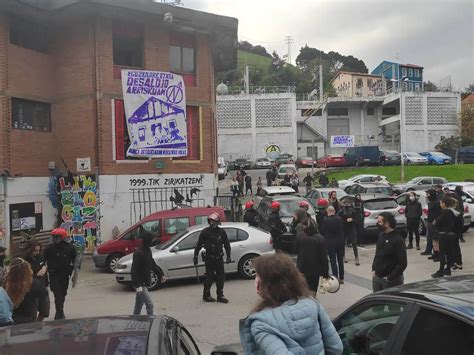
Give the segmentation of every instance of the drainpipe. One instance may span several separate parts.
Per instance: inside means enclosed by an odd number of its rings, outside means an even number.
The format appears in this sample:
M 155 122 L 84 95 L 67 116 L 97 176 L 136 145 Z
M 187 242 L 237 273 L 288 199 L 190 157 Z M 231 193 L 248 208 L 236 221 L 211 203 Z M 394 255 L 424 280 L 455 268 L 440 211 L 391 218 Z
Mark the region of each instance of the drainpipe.
M 3 224 L 3 231 L 0 228 L 0 232 L 3 232 L 3 236 L 2 240 L 0 240 L 0 245 L 3 246 L 7 246 L 6 240 L 7 236 L 6 225 L 6 206 L 7 184 L 7 180 L 6 176 L 0 176 L 1 182 L 0 187 L 1 185 L 0 196 L 0 211 L 3 209 L 2 215 L 0 215 L 0 221 L 3 221 L 2 226 Z M 6 247 L 9 249 L 11 248 Z

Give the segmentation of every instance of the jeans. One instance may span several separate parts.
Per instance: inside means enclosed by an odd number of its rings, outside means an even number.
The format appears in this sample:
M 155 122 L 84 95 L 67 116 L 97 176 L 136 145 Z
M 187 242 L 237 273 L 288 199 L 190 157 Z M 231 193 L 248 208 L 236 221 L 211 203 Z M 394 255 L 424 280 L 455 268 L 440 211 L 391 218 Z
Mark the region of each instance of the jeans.
M 145 304 L 147 315 L 152 316 L 153 314 L 154 306 L 148 290 L 147 287 L 143 286 L 141 292 L 136 292 L 135 304 L 134 308 L 133 315 L 140 315 L 143 305 Z
M 420 219 L 418 218 L 408 218 L 407 221 L 409 244 L 412 245 L 413 243 L 413 234 L 415 234 L 416 245 L 419 245 L 420 241 L 420 237 L 419 230 Z
M 308 194 L 311 190 L 312 186 L 310 185 L 306 185 L 306 194 Z
M 404 279 L 403 275 L 402 275 L 397 278 L 393 280 L 389 281 L 384 280 L 384 279 L 377 276 L 373 276 L 372 280 L 373 292 L 375 292 L 383 290 L 392 287 L 401 285 L 404 283 Z
M 334 247 L 328 248 L 328 255 L 330 260 L 332 273 L 336 278 L 344 280 L 344 260 L 345 246 L 343 245 L 339 247 Z

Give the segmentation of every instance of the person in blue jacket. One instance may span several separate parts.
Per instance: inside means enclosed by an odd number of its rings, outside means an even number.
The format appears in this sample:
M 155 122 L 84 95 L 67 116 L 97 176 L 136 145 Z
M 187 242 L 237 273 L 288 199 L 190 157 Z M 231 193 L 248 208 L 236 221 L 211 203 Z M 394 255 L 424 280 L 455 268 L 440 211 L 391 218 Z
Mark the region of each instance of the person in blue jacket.
M 294 262 L 289 256 L 283 253 L 276 253 L 269 255 L 264 255 L 256 258 L 252 261 L 256 271 L 255 285 L 257 294 L 262 298 L 248 317 L 240 321 L 240 337 L 245 354 L 253 355 L 262 354 L 274 355 L 293 354 L 326 354 L 333 355 L 342 354 L 343 350 L 342 342 L 328 315 L 320 303 L 312 297 L 303 275 L 298 271 Z

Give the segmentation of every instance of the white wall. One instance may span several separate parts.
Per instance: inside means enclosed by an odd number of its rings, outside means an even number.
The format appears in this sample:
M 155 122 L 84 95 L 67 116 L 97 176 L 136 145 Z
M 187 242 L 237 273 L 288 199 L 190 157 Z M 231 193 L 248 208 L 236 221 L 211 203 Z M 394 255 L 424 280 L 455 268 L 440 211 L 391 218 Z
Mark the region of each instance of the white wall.
M 197 188 L 201 190 L 193 196 L 194 200 L 190 205 L 197 206 L 213 205 L 216 187 L 215 176 L 211 174 L 144 174 L 142 175 L 103 175 L 99 176 L 100 199 L 101 203 L 100 208 L 101 218 L 100 223 L 101 241 L 111 240 L 113 227 L 118 226 L 120 233 L 134 224 L 140 219 L 154 212 L 173 208 L 170 198 L 175 187 L 185 198 L 192 188 Z

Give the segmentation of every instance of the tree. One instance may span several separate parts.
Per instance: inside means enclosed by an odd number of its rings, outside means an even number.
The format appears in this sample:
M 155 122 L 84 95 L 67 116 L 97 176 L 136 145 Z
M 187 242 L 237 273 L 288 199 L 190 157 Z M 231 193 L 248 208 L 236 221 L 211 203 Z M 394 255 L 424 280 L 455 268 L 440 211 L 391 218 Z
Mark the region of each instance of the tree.
M 474 93 L 474 83 L 472 83 L 468 85 L 464 90 L 464 94 L 470 94 Z
M 424 82 L 424 91 L 431 92 L 437 92 L 438 90 L 437 86 L 435 84 L 430 81 L 426 82 Z

